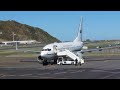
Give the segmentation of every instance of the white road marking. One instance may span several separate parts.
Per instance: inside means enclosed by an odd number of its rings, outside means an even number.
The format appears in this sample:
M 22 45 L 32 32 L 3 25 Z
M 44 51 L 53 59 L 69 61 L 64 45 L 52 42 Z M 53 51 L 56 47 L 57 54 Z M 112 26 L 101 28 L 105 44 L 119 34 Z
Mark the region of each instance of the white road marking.
M 0 74 L 0 77 L 4 77 L 5 75 L 4 74 Z
M 54 77 L 40 77 L 42 80 L 42 78 L 45 79 L 54 79 Z
M 72 73 L 76 73 L 86 71 L 84 70 L 77 70 L 79 71 L 69 72 Z
M 7 76 L 17 76 L 15 75 L 4 75 Z
M 120 72 L 109 71 L 103 70 L 90 70 L 93 72 L 106 72 L 116 74 L 120 73 Z
M 41 77 L 39 76 L 26 76 L 29 77 Z
M 55 78 L 53 77 L 45 77 L 41 76 L 43 77 L 40 76 L 27 76 L 30 77 L 37 77 L 42 79 L 43 78 L 43 79 L 46 78 Z
M 45 73 L 41 74 L 36 74 L 38 75 L 42 75 L 51 74 L 49 73 Z
M 59 74 L 68 73 L 66 72 L 60 72 L 56 73 L 53 74 Z
M 1 74 L 0 73 L 0 77 L 12 76 L 17 76 L 15 75 L 11 75 L 7 74 L 9 75 Z
M 31 74 L 25 74 L 21 75 L 18 76 L 24 76 L 33 75 Z
M 68 70 L 69 72 L 73 71 L 77 71 L 75 70 Z
M 91 72 L 108 72 L 110 71 L 100 70 L 91 70 Z
M 105 79 L 112 76 L 116 74 L 117 74 L 119 73 L 114 73 L 112 74 L 111 74 L 101 78 L 99 79 Z

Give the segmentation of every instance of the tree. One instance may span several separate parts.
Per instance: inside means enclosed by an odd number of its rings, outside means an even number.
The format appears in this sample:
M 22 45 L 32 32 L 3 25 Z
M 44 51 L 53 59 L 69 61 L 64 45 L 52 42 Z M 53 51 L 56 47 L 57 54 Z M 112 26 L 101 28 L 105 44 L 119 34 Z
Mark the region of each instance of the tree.
M 90 39 L 86 39 L 86 42 L 91 42 L 91 40 Z

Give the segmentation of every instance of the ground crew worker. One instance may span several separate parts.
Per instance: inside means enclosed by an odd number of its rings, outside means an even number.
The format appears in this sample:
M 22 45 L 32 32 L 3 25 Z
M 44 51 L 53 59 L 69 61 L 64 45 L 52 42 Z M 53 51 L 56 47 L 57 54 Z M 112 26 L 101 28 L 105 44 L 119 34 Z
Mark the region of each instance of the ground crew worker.
M 78 61 L 76 58 L 75 63 L 76 66 L 78 62 Z

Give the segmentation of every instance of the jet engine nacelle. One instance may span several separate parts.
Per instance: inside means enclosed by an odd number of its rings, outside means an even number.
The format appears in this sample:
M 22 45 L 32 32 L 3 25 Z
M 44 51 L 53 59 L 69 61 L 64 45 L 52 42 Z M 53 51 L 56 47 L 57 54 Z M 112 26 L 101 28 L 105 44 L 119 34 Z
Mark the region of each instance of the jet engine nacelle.
M 43 60 L 41 56 L 38 56 L 37 59 L 38 62 L 41 63 L 43 62 Z

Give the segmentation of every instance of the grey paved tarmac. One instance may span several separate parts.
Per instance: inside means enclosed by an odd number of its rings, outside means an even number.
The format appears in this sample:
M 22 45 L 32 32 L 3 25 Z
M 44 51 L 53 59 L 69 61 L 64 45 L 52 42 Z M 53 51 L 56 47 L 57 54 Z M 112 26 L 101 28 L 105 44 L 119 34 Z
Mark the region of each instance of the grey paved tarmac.
M 1 65 L 0 68 L 0 79 L 120 79 L 120 56 L 111 56 L 107 57 L 87 57 L 85 58 L 85 62 L 82 66 L 68 65 L 53 65 L 43 66 L 35 61 L 36 60 L 30 59 L 28 60 L 30 61 L 26 61 L 25 59 L 20 59 L 20 61 L 19 62 L 15 64 Z

